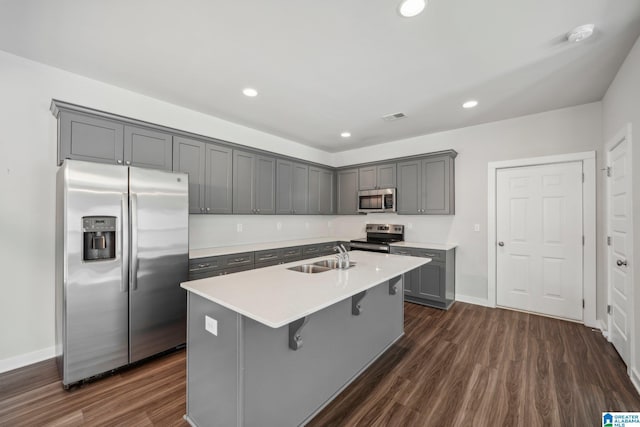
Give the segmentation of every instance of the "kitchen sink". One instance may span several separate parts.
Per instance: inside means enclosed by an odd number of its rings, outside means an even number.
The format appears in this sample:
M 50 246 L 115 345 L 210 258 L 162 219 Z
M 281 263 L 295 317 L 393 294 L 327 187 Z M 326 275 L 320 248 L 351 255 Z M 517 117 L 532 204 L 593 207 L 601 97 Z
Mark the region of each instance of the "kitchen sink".
M 312 264 L 317 266 L 326 267 L 330 269 L 337 269 L 338 267 L 338 260 L 336 259 L 328 259 L 324 260 L 318 261 Z M 350 266 L 349 268 L 354 266 L 357 264 L 354 262 L 350 262 Z
M 332 270 L 330 269 L 332 268 L 311 264 L 303 264 L 305 265 L 301 265 L 287 268 L 289 270 L 306 273 L 318 273 L 328 271 Z

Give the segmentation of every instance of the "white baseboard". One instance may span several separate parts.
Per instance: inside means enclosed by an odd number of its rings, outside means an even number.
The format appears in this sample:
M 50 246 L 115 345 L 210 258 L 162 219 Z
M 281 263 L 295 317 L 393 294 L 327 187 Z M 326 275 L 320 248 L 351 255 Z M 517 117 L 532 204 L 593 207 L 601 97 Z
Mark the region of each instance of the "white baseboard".
M 599 324 L 598 328 L 599 328 L 602 334 L 607 340 L 608 341 L 610 341 L 606 323 L 604 320 L 600 319 L 598 322 Z
M 455 295 L 455 300 L 460 302 L 483 306 L 493 308 L 493 306 L 489 304 L 489 300 L 482 298 L 474 297 L 462 295 Z
M 640 376 L 637 371 L 633 368 L 632 367 L 630 374 L 631 381 L 635 388 L 638 393 L 639 395 L 640 393 Z
M 6 372 L 32 364 L 55 357 L 55 346 L 50 347 L 33 352 L 15 356 L 6 359 L 0 360 L 0 373 Z

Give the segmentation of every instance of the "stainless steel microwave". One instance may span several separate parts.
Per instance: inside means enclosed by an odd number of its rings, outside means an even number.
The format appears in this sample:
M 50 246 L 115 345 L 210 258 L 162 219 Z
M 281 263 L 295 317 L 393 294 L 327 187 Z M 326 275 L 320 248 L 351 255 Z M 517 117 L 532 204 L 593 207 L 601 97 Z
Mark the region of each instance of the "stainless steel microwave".
M 358 212 L 363 213 L 390 212 L 396 212 L 396 188 L 385 188 L 387 189 L 364 190 L 358 192 Z

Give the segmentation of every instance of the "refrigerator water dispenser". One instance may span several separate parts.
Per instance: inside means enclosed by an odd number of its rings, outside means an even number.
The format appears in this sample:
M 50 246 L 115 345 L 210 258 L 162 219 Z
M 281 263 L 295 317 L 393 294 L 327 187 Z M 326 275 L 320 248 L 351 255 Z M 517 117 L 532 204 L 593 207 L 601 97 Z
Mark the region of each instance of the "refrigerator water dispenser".
M 116 255 L 116 217 L 108 216 L 90 216 L 82 218 L 83 224 L 83 261 L 91 261 L 115 259 Z

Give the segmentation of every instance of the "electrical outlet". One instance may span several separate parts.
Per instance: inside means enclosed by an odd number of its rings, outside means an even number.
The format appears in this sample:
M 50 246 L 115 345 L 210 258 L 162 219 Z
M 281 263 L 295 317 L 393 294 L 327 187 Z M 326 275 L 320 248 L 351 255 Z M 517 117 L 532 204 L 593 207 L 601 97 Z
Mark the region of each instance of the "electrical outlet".
M 205 330 L 216 336 L 218 335 L 218 324 L 217 320 L 205 315 Z
M 309 229 L 310 225 L 309 222 L 305 222 L 305 229 Z
M 282 230 L 282 222 L 277 222 L 276 227 L 278 231 Z
M 408 229 L 412 229 L 413 228 L 413 224 L 412 223 L 408 223 L 407 226 Z
M 243 230 L 243 224 L 239 223 L 237 225 L 237 232 L 242 232 Z
M 475 232 L 479 232 L 480 230 L 480 224 L 474 224 L 474 230 Z

